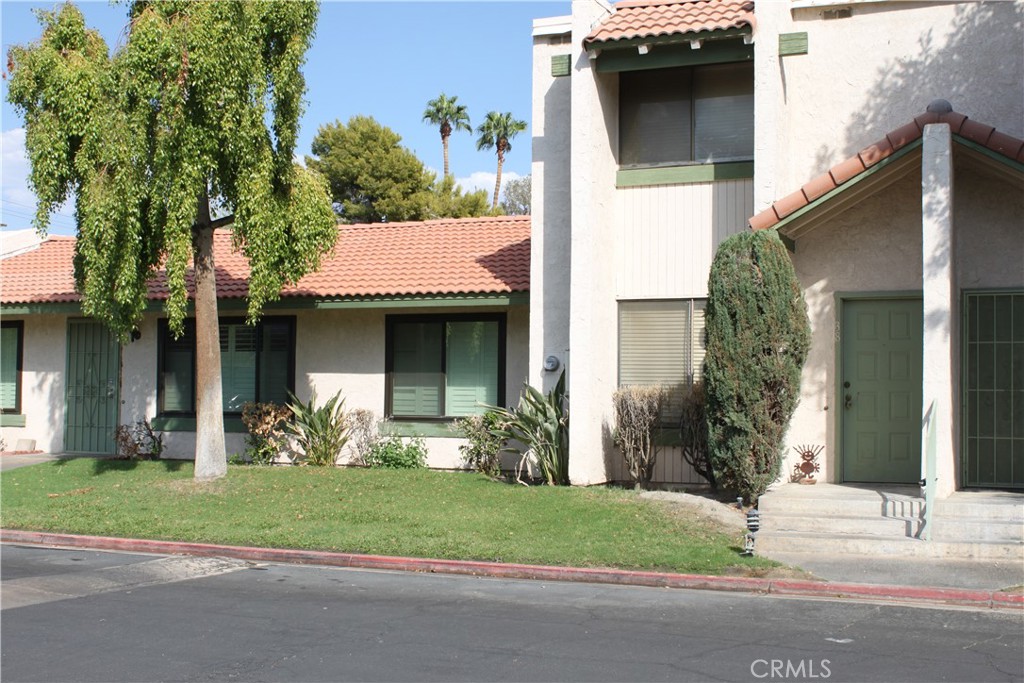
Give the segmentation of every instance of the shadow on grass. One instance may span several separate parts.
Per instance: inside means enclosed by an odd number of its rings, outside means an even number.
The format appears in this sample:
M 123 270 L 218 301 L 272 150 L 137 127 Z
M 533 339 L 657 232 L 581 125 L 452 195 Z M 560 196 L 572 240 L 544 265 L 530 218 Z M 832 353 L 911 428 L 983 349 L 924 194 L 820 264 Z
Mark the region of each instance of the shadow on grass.
M 95 458 L 92 463 L 93 474 L 97 476 L 112 472 L 124 472 L 131 471 L 137 468 L 142 461 L 138 460 L 117 459 L 111 458 Z M 192 463 L 190 461 L 180 460 L 161 459 L 156 461 L 150 461 L 162 466 L 163 470 L 167 472 L 180 472 Z M 60 464 L 59 461 L 52 464 L 56 465 Z

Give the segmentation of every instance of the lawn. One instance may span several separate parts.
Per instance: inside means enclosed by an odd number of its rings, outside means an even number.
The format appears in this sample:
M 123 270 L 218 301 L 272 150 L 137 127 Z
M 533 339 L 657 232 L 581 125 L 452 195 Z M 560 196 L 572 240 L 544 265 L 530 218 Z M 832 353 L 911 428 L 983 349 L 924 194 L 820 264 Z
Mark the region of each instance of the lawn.
M 81 458 L 10 470 L 0 478 L 0 514 L 4 528 L 154 539 L 426 557 L 594 567 L 612 567 L 710 574 L 761 572 L 775 564 L 764 559 L 739 556 L 740 536 L 677 506 L 641 499 L 632 491 L 603 488 L 526 487 L 499 483 L 471 473 L 294 467 L 288 468 L 230 466 L 227 477 L 214 482 L 194 483 L 192 463 L 181 461 L 135 462 Z

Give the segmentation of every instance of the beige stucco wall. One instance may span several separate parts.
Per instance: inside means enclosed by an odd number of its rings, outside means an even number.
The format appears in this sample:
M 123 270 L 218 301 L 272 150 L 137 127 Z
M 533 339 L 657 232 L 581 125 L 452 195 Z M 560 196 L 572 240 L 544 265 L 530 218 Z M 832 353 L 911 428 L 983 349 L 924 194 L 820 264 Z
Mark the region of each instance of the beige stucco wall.
M 385 389 L 384 378 L 385 316 L 391 314 L 502 312 L 507 313 L 506 366 L 506 404 L 515 404 L 528 370 L 529 313 L 526 304 L 507 307 L 415 309 L 339 309 L 319 311 L 272 311 L 272 315 L 296 315 L 296 395 L 301 400 L 308 400 L 315 386 L 318 397 L 328 398 L 341 389 L 348 409 L 366 408 L 383 418 Z M 22 403 L 27 425 L 23 428 L 3 428 L 3 437 L 11 449 L 19 438 L 35 439 L 37 448 L 50 453 L 63 451 L 64 408 L 64 376 L 66 368 L 67 315 L 34 315 L 30 316 L 5 316 L 4 320 L 25 320 Z M 152 420 L 157 414 L 157 314 L 147 314 L 139 328 L 140 338 L 121 347 L 120 424 L 130 424 L 143 419 Z M 461 467 L 460 438 L 426 438 L 430 467 L 453 468 Z M 195 445 L 195 432 L 164 432 L 165 458 L 192 458 Z M 225 437 L 227 454 L 244 452 L 244 434 L 228 433 Z
M 784 480 L 798 459 L 791 447 L 804 444 L 823 444 L 821 480 L 840 481 L 838 434 L 841 406 L 836 406 L 836 384 L 841 381 L 836 364 L 837 342 L 836 293 L 895 292 L 921 292 L 923 274 L 921 177 L 918 169 L 843 213 L 823 223 L 797 240 L 793 261 L 805 293 L 812 330 L 812 346 L 803 372 L 800 401 L 786 437 L 787 450 L 782 472 Z M 960 351 L 959 298 L 964 289 L 1024 287 L 1024 195 L 1021 185 L 957 161 L 954 167 L 954 279 L 951 304 L 954 330 L 950 341 L 953 376 L 940 390 L 949 394 L 952 411 L 948 441 L 959 449 L 959 355 Z M 939 453 L 946 483 L 959 474 L 955 451 Z
M 756 98 L 755 209 L 759 210 L 923 112 L 932 99 L 943 98 L 951 102 L 955 110 L 1016 137 L 1024 137 L 1024 51 L 1021 38 L 1024 3 L 1018 2 L 887 2 L 843 4 L 853 12 L 851 18 L 823 19 L 829 8 L 792 9 L 790 2 L 756 3 L 755 78 Z M 779 33 L 808 32 L 808 54 L 778 57 Z

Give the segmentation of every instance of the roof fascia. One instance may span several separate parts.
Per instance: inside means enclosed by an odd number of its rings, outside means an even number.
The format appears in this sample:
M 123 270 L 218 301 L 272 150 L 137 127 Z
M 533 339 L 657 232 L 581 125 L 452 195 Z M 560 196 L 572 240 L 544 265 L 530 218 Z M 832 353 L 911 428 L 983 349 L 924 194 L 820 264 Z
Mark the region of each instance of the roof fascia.
M 698 49 L 691 49 L 688 40 L 667 42 L 654 47 L 646 54 L 641 55 L 634 45 L 618 49 L 603 49 L 597 58 L 596 69 L 599 73 L 608 73 L 654 69 L 660 68 L 754 61 L 754 46 L 736 37 L 732 40 L 720 40 L 710 41 Z M 636 45 L 645 43 L 641 40 Z
M 585 45 L 586 49 L 614 50 L 635 47 L 642 45 L 658 46 L 680 44 L 688 45 L 692 41 L 715 41 L 725 39 L 752 36 L 752 29 L 748 26 L 740 28 L 718 29 L 707 31 L 696 31 L 623 39 L 586 41 Z
M 1024 163 L 1009 158 L 973 141 L 956 134 L 951 135 L 955 142 L 975 152 L 980 154 L 997 163 L 1021 174 L 1024 174 Z

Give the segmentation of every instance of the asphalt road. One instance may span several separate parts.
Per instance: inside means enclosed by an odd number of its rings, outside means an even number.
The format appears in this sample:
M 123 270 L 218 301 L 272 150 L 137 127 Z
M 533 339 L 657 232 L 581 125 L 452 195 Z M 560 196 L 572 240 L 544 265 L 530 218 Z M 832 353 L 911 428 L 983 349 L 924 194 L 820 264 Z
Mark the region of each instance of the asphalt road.
M 694 591 L 533 582 L 276 565 L 261 566 L 233 560 L 138 555 L 79 550 L 56 550 L 4 545 L 0 559 L 0 675 L 5 683 L 28 681 L 509 681 L 1024 681 L 1024 616 L 1020 613 L 912 607 Z

